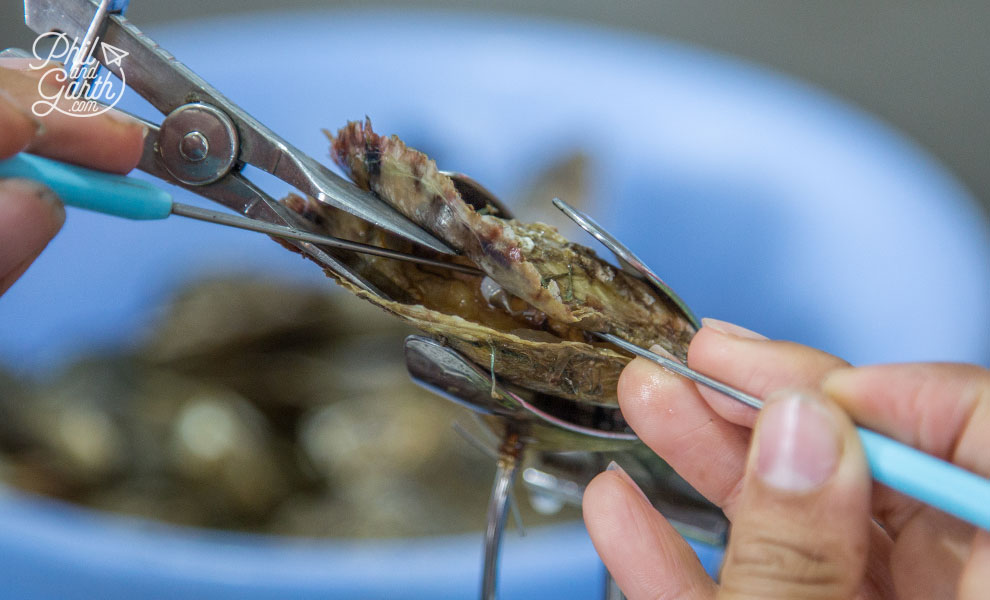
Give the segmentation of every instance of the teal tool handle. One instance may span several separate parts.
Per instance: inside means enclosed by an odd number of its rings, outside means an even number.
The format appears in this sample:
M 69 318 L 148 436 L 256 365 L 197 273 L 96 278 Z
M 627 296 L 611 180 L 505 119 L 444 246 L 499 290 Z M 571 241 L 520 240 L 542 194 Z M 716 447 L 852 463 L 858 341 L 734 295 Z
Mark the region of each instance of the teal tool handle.
M 874 432 L 860 427 L 858 431 L 870 467 L 875 480 L 985 530 L 990 530 L 990 481 L 964 469 Z
M 0 178 L 16 177 L 34 180 L 45 184 L 57 194 L 65 204 L 85 209 L 136 220 L 147 220 L 164 219 L 170 215 L 172 207 L 171 196 L 163 190 L 149 183 L 123 176 L 105 173 L 27 154 L 22 153 L 12 158 L 0 161 Z

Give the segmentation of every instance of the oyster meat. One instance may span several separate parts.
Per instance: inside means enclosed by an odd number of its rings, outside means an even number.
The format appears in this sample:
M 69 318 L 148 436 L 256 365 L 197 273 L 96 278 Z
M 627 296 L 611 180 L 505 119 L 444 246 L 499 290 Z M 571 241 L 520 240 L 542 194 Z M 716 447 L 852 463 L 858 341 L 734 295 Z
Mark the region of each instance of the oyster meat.
M 613 346 L 596 341 L 591 332 L 609 332 L 646 348 L 657 344 L 683 360 L 695 329 L 678 308 L 648 285 L 596 256 L 592 250 L 566 240 L 551 226 L 499 217 L 496 207 L 475 208 L 463 201 L 453 182 L 425 155 L 408 147 L 395 136 L 378 136 L 367 121 L 347 123 L 332 139 L 331 157 L 358 186 L 369 190 L 462 254 L 449 260 L 479 267 L 487 277 L 366 255 L 337 255 L 388 298 L 361 291 L 329 271 L 344 287 L 442 340 L 503 379 L 527 388 L 565 398 L 607 405 L 616 405 L 616 386 L 620 370 L 631 359 Z M 436 258 L 446 258 L 399 238 L 339 210 L 295 194 L 282 201 L 286 206 L 330 235 Z

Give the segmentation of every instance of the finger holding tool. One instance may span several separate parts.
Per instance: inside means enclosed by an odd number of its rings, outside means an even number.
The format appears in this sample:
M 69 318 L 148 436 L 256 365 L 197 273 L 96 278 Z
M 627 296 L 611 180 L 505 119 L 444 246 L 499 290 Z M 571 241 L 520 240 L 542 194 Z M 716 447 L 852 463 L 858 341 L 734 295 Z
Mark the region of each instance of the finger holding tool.
M 990 480 L 863 427 L 856 427 L 874 479 L 892 488 L 985 530 L 990 530 Z M 595 333 L 597 337 L 633 354 L 650 360 L 670 371 L 729 396 L 735 400 L 758 410 L 763 406 L 762 400 L 690 368 L 678 361 L 642 348 L 610 333 Z M 629 250 L 586 214 L 558 199 L 554 199 L 554 204 L 569 217 L 621 257 L 634 257 L 627 262 L 638 269 L 644 279 L 656 278 L 649 269 L 636 267 L 643 264 Z

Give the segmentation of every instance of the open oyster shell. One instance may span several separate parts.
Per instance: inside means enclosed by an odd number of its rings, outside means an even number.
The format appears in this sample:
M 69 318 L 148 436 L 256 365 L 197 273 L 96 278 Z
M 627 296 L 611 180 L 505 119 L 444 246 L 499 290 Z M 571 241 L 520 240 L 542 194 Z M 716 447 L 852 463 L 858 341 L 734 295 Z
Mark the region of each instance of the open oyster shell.
M 500 378 L 523 387 L 569 399 L 615 406 L 616 386 L 622 367 L 631 359 L 613 347 L 594 340 L 591 331 L 610 332 L 645 348 L 656 344 L 683 359 L 695 327 L 664 295 L 596 256 L 592 250 L 565 240 L 554 228 L 538 223 L 528 224 L 490 214 L 497 210 L 475 209 L 462 200 L 450 178 L 439 172 L 434 162 L 421 153 L 405 146 L 398 138 L 376 135 L 368 121 L 349 123 L 332 138 L 332 156 L 357 185 L 371 190 L 398 210 L 463 254 L 450 260 L 479 267 L 488 277 L 472 276 L 448 270 L 365 255 L 339 255 L 346 264 L 389 297 L 382 297 L 360 290 L 328 271 L 345 288 L 446 342 Z M 330 235 L 436 258 L 443 258 L 334 208 L 294 195 L 282 200 L 286 206 Z

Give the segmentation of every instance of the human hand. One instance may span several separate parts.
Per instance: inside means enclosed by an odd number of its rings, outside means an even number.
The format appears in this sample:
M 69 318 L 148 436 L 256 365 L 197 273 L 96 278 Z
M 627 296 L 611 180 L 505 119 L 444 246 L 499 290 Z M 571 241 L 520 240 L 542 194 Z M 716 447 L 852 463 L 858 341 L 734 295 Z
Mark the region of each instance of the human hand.
M 689 366 L 768 401 L 760 414 L 724 396 L 668 373 L 649 361 L 637 359 L 626 368 L 619 383 L 619 401 L 625 417 L 639 436 L 697 489 L 725 511 L 733 526 L 718 586 L 710 580 L 689 546 L 637 491 L 627 474 L 604 472 L 587 487 L 584 500 L 585 521 L 599 554 L 630 600 L 669 598 L 983 598 L 990 583 L 990 535 L 882 486 L 872 485 L 851 417 L 860 424 L 987 477 L 990 473 L 990 372 L 974 366 L 946 364 L 896 365 L 852 368 L 836 357 L 794 343 L 771 341 L 726 323 L 707 321 L 689 348 Z
M 80 118 L 54 111 L 40 118 L 31 113 L 31 104 L 40 99 L 38 85 L 45 70 L 30 70 L 29 65 L 34 59 L 0 59 L 0 161 L 24 151 L 96 169 L 123 174 L 131 170 L 141 158 L 146 127 L 121 113 L 112 110 L 99 116 Z M 65 214 L 62 204 L 48 188 L 36 182 L 19 179 L 2 179 L 0 183 L 0 294 L 4 293 L 25 271 L 62 226 Z

